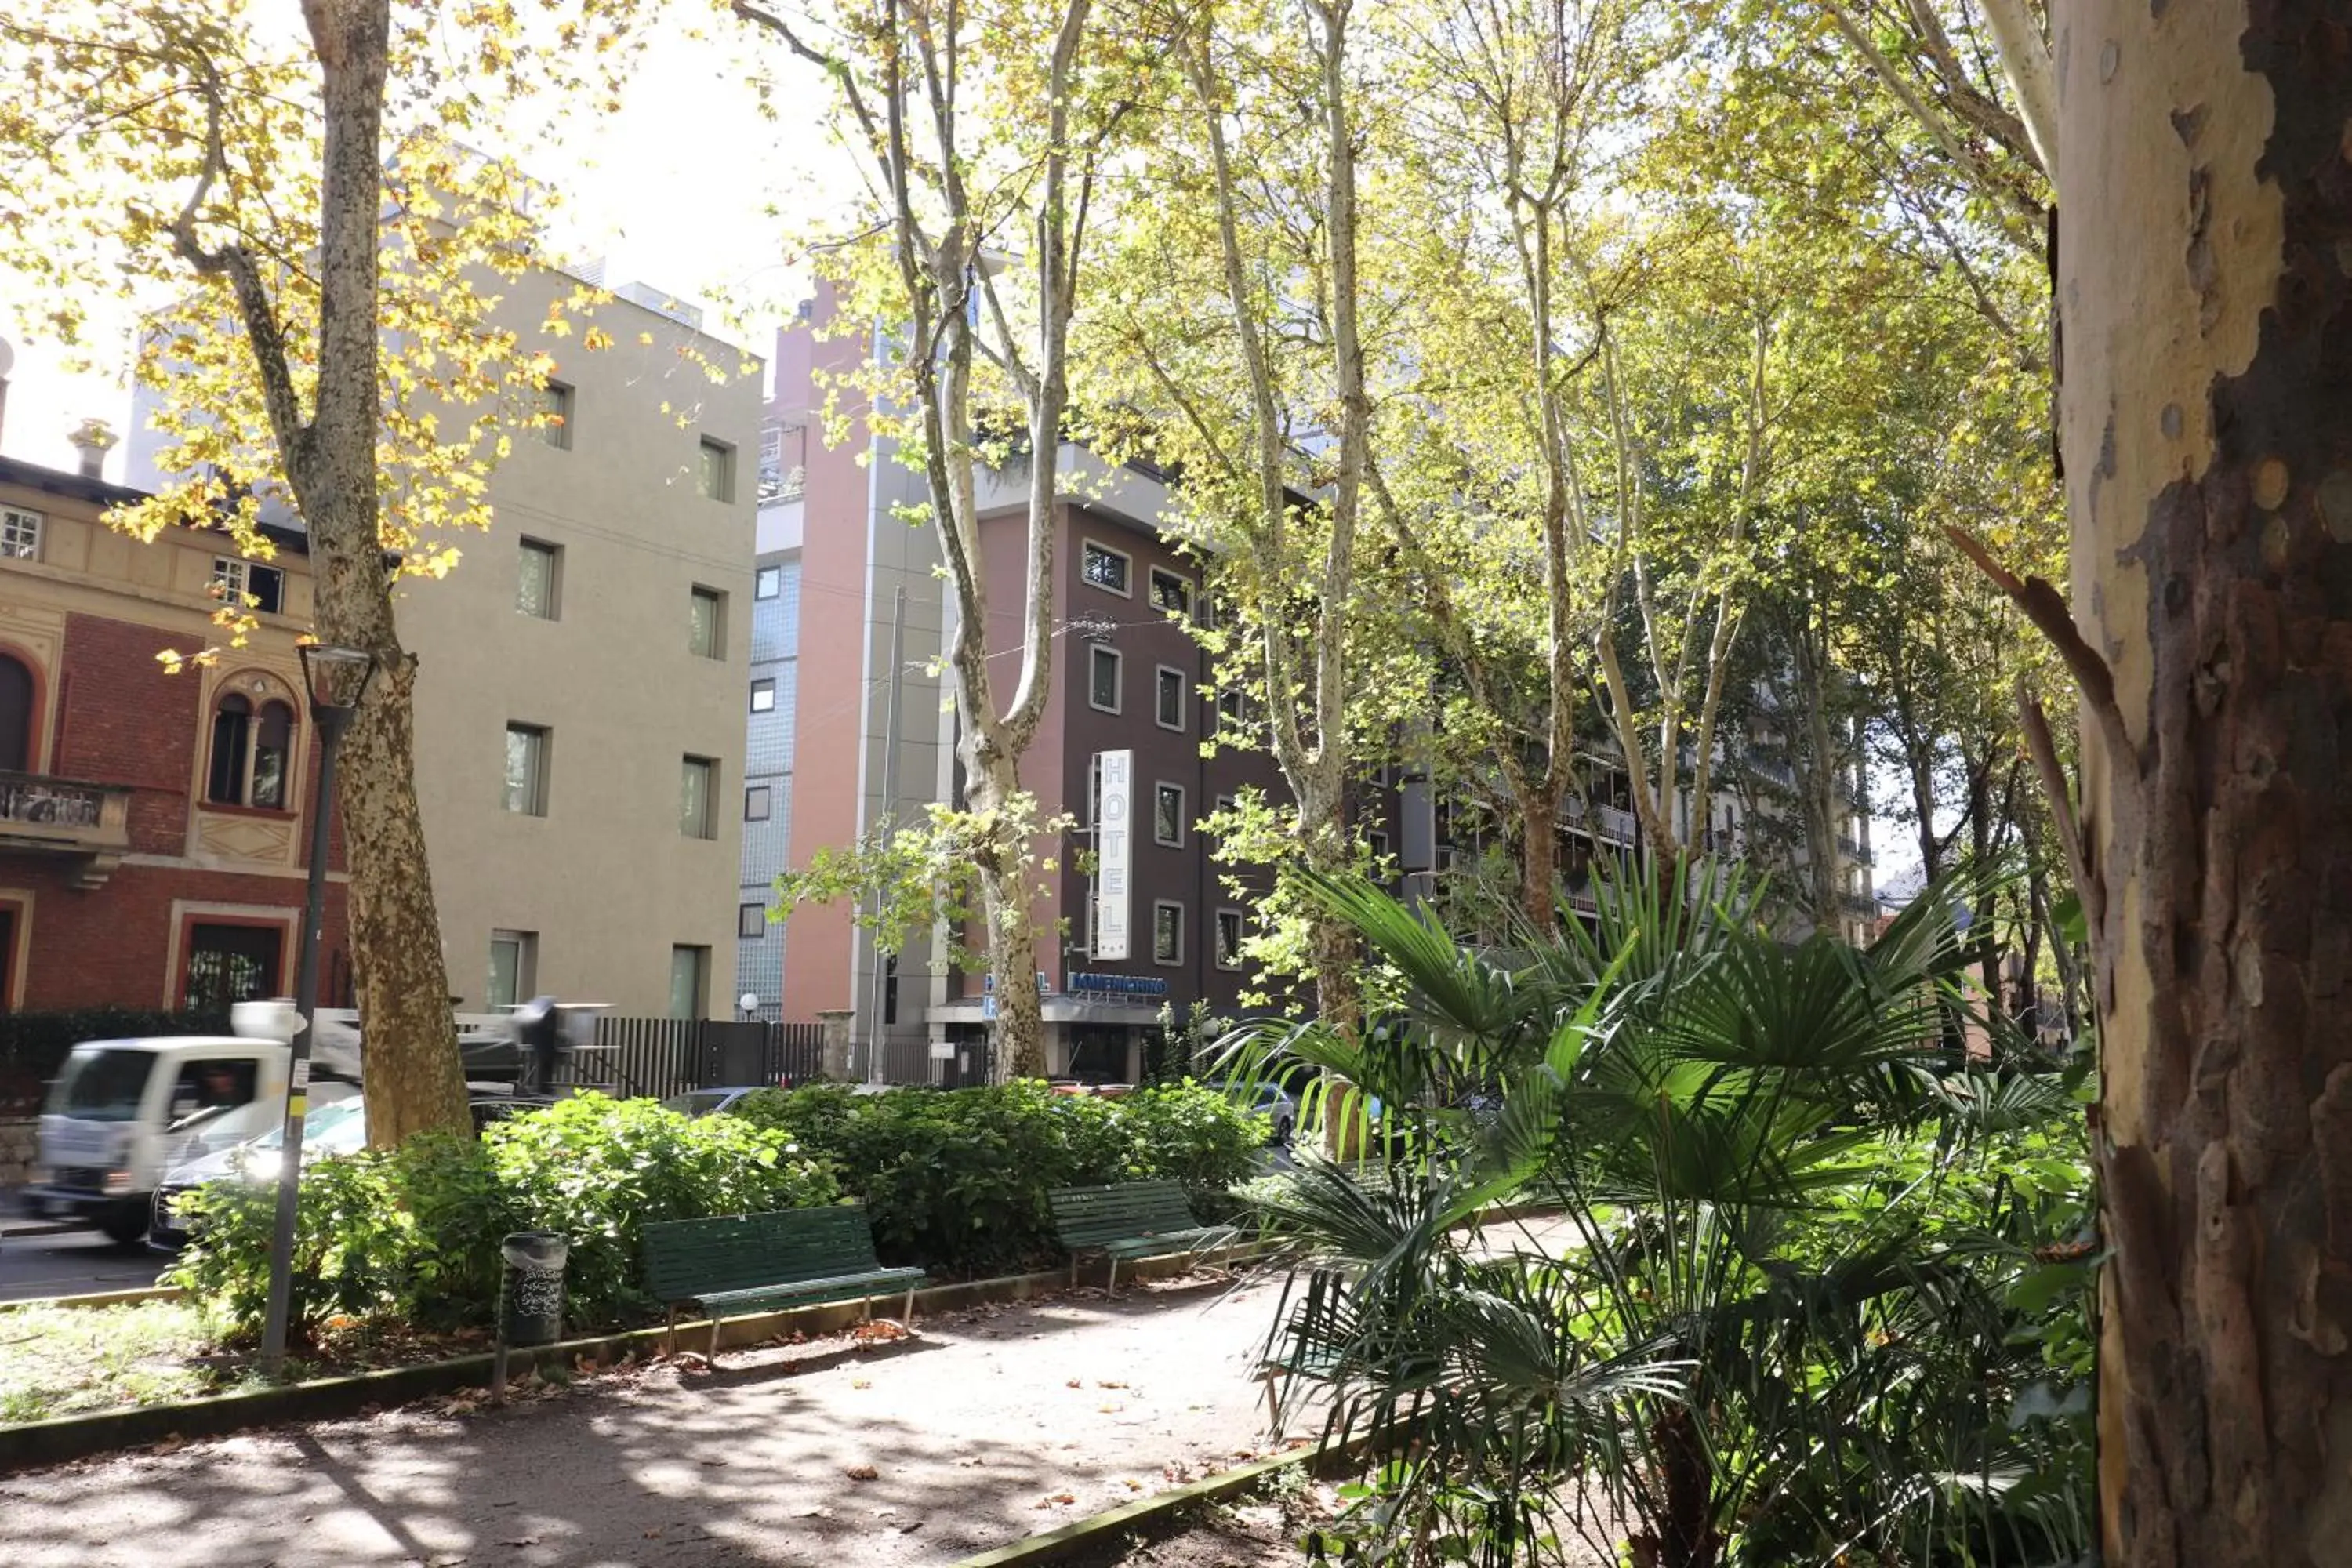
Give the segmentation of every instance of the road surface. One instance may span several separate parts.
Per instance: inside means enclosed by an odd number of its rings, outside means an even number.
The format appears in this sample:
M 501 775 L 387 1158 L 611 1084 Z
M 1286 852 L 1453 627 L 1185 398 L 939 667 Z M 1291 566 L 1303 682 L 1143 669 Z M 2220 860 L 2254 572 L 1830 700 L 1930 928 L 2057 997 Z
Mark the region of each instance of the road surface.
M 132 1289 L 151 1285 L 169 1259 L 141 1246 L 118 1247 L 92 1229 L 42 1235 L 6 1227 L 0 1230 L 0 1300 Z M 12 1217 L 5 1223 L 10 1227 L 22 1223 Z

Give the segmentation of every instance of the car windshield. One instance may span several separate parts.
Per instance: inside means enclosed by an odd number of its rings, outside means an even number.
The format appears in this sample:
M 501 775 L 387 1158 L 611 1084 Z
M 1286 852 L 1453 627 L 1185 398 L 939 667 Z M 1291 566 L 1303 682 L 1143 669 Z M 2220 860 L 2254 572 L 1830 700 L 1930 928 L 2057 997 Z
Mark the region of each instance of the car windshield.
M 68 1056 L 48 1102 L 52 1113 L 94 1121 L 131 1121 L 138 1116 L 152 1073 L 160 1058 L 155 1051 L 122 1047 L 97 1047 L 86 1045 L 76 1047 Z
M 726 1098 L 725 1092 L 717 1091 L 691 1091 L 673 1096 L 662 1102 L 666 1109 L 689 1116 L 700 1116 L 715 1111 Z
M 305 1148 L 334 1152 L 350 1152 L 364 1145 L 364 1124 L 362 1100 L 355 1099 L 326 1104 L 310 1112 L 305 1121 L 303 1141 Z M 254 1140 L 251 1147 L 264 1151 L 282 1147 L 283 1124 Z

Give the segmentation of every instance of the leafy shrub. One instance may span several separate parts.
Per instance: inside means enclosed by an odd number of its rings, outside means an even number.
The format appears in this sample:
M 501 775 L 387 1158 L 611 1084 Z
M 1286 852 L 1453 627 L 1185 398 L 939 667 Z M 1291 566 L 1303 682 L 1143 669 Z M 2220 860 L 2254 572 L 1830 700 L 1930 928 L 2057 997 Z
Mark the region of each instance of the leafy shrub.
M 796 1152 L 784 1134 L 727 1116 L 688 1119 L 649 1100 L 615 1100 L 589 1093 L 492 1125 L 482 1136 L 499 1186 L 525 1228 L 551 1231 L 570 1239 L 566 1286 L 576 1316 L 602 1321 L 631 1314 L 649 1304 L 638 1283 L 643 1226 L 648 1222 L 821 1205 L 836 1201 L 839 1192 L 830 1173 Z
M 409 1298 L 415 1228 L 395 1200 L 390 1157 L 363 1153 L 305 1163 L 296 1222 L 289 1319 L 292 1338 L 307 1341 L 311 1329 L 334 1316 L 362 1318 L 402 1308 Z M 209 1184 L 180 1200 L 203 1239 L 188 1250 L 168 1279 L 202 1301 L 215 1321 L 239 1333 L 258 1332 L 266 1311 L 277 1197 L 275 1183 L 229 1181 Z
M 865 1202 L 883 1259 L 964 1275 L 1022 1266 L 1056 1254 L 1048 1194 L 1055 1187 L 1150 1178 L 1181 1180 L 1202 1204 L 1224 1205 L 1226 1189 L 1249 1173 L 1264 1134 L 1263 1121 L 1215 1091 L 1190 1084 L 1143 1090 L 1120 1100 L 1058 1095 L 1035 1081 L 956 1090 L 899 1089 L 862 1096 L 835 1086 L 763 1091 L 737 1107 L 743 1119 L 786 1132 L 801 1148 L 830 1163 L 845 1192 Z
M 836 1202 L 839 1191 L 826 1169 L 794 1151 L 786 1134 L 721 1116 L 691 1121 L 648 1100 L 614 1100 L 588 1093 L 493 1124 L 479 1142 L 427 1134 L 394 1151 L 308 1163 L 298 1212 L 292 1322 L 299 1339 L 330 1317 L 391 1314 L 425 1327 L 452 1328 L 489 1323 L 496 1307 L 501 1237 L 516 1230 L 548 1230 L 569 1239 L 566 1321 L 586 1327 L 630 1321 L 650 1305 L 637 1283 L 643 1226 L 649 1221 L 817 1205 Z M 265 1311 L 275 1188 L 235 1183 L 208 1185 L 187 1200 L 201 1229 L 172 1278 L 197 1295 L 232 1335 L 257 1332 Z

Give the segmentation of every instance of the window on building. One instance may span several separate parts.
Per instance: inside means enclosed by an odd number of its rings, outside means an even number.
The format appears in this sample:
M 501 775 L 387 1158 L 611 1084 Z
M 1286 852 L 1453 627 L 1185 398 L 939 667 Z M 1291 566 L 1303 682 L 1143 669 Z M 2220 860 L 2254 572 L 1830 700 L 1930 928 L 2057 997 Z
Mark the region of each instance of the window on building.
M 1153 963 L 1164 965 L 1181 964 L 1182 961 L 1184 909 L 1182 903 L 1170 900 L 1155 900 L 1153 907 Z
M 188 1011 L 226 1015 L 234 1003 L 279 994 L 285 929 L 278 925 L 198 922 L 188 928 L 188 948 L 182 990 L 183 1005 Z
M 1084 542 L 1082 560 L 1082 578 L 1088 584 L 1112 593 L 1131 596 L 1131 558 L 1125 553 L 1090 540 Z
M 1390 837 L 1387 832 L 1375 830 L 1367 834 L 1367 843 L 1370 854 L 1376 862 L 1385 860 L 1390 851 Z
M 767 784 L 747 786 L 744 793 L 743 820 L 750 822 L 770 820 L 772 811 L 771 789 Z
M 711 805 L 717 763 L 711 759 L 688 756 L 682 759 L 680 810 L 679 823 L 682 837 L 707 840 L 715 837 Z
M 268 613 L 278 613 L 282 605 L 282 571 L 234 557 L 215 557 L 215 581 L 225 601 L 233 606 Z
M 286 808 L 294 722 L 293 710 L 282 702 L 272 701 L 263 704 L 255 721 L 251 767 L 250 804 L 257 807 L 281 809 Z
M 776 598 L 780 595 L 782 572 L 780 567 L 774 566 L 759 567 L 755 575 L 755 598 L 764 600 Z
M 1150 573 L 1150 601 L 1159 608 L 1177 616 L 1190 616 L 1192 600 L 1192 584 L 1186 578 L 1156 566 Z
M 751 682 L 750 710 L 753 713 L 765 713 L 773 711 L 776 705 L 775 680 L 764 678 Z
M 1237 970 L 1242 967 L 1242 947 L 1244 932 L 1244 912 L 1235 909 L 1224 909 L 1217 911 L 1215 917 L 1215 943 L 1213 960 L 1216 967 L 1222 970 Z
M 690 595 L 689 651 L 698 657 L 719 660 L 725 657 L 725 631 L 723 622 L 724 595 L 716 590 L 696 586 Z
M 703 946 L 674 945 L 672 952 L 668 1014 L 672 1018 L 700 1019 L 705 1016 L 709 969 L 709 948 Z
M 885 955 L 884 963 L 883 1009 L 881 1023 L 886 1026 L 895 1026 L 898 1020 L 898 999 L 899 984 L 898 954 Z
M 755 902 L 739 904 L 739 939 L 758 940 L 764 938 L 768 924 L 766 904 Z
M 540 411 L 545 421 L 541 427 L 541 437 L 549 447 L 569 450 L 572 444 L 572 420 L 575 395 L 572 385 L 550 379 L 540 391 Z
M 222 696 L 215 704 L 211 725 L 206 799 L 215 804 L 240 805 L 245 803 L 246 773 L 253 724 L 253 704 L 240 693 L 230 692 Z
M 513 1007 L 537 994 L 536 966 L 537 934 L 530 931 L 495 929 L 490 934 L 486 1010 L 492 1011 Z
M 0 507 L 0 557 L 33 560 L 39 559 L 44 518 L 40 513 L 12 507 Z
M 538 816 L 547 815 L 547 777 L 551 733 L 545 727 L 510 722 L 506 729 L 504 780 L 504 807 L 510 813 Z
M 1121 712 L 1121 655 L 1115 649 L 1096 644 L 1090 648 L 1088 698 L 1090 705 L 1099 710 L 1113 713 Z
M 1239 739 L 1246 727 L 1246 700 L 1239 690 L 1227 689 L 1219 694 L 1216 706 L 1219 721 L 1218 730 L 1220 736 L 1228 739 Z
M 764 426 L 761 434 L 761 458 L 763 465 L 775 465 L 781 462 L 783 432 L 780 425 Z
M 697 479 L 698 492 L 706 498 L 723 502 L 732 502 L 734 485 L 734 448 L 728 444 L 707 437 L 700 439 Z
M 1155 785 L 1153 828 L 1155 843 L 1168 847 L 1181 847 L 1185 826 L 1185 789 L 1180 784 L 1160 783 Z
M 558 546 L 525 537 L 520 542 L 516 608 L 520 615 L 549 620 L 560 618 L 559 592 L 561 550 Z
M 1160 727 L 1180 731 L 1186 730 L 1186 678 L 1181 670 L 1166 666 L 1157 668 L 1155 688 L 1155 717 Z
M 29 772 L 34 755 L 35 684 L 31 670 L 24 662 L 11 656 L 0 655 L 0 771 Z

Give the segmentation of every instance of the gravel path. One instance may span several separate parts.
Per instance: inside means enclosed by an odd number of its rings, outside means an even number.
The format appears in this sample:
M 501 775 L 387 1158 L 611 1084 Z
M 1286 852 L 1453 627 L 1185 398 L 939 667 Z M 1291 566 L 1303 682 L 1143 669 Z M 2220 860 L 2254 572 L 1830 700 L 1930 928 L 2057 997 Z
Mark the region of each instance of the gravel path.
M 10 1568 L 348 1568 L 409 1563 L 441 1568 L 715 1568 L 725 1563 L 855 1568 L 949 1562 L 1220 1468 L 1265 1442 L 1262 1393 L 1247 1373 L 1277 1299 L 1275 1283 L 1125 1289 L 1115 1301 L 1097 1292 L 925 1322 L 919 1340 L 859 1353 L 835 1339 L 796 1347 L 725 1352 L 716 1372 L 673 1364 L 602 1376 L 546 1398 L 473 1414 L 432 1406 L 0 1477 L 0 1547 Z

